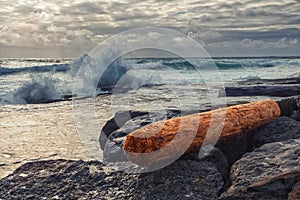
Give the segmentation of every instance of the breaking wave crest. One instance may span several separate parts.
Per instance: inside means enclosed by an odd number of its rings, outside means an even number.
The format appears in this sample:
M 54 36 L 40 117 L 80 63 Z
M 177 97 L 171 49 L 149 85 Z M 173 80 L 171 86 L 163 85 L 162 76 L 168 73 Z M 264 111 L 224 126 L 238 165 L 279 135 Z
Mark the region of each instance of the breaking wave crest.
M 36 77 L 32 77 L 32 82 L 28 82 L 23 84 L 23 86 L 18 89 L 13 96 L 14 102 L 19 104 L 36 103 L 47 103 L 55 101 L 61 99 L 61 95 L 59 91 L 57 90 L 56 83 L 57 81 L 51 78 L 47 77 L 38 76 Z

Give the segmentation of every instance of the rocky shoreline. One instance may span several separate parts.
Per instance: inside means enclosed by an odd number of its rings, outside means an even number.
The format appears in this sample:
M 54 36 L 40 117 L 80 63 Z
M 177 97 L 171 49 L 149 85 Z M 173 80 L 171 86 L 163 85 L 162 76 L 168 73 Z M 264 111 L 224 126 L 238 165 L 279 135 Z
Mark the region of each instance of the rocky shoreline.
M 114 170 L 97 161 L 67 160 L 62 159 L 31 162 L 24 164 L 8 176 L 0 180 L 0 199 L 128 199 L 218 199 L 223 200 L 246 199 L 268 199 L 277 200 L 287 199 L 291 200 L 300 199 L 300 97 L 293 97 L 279 101 L 279 105 L 282 109 L 282 116 L 276 120 L 248 133 L 243 133 L 227 140 L 219 141 L 213 151 L 206 157 L 199 159 L 198 155 L 190 154 L 184 155 L 174 163 L 160 170 L 142 174 L 129 174 Z M 129 116 L 122 112 L 116 113 L 115 117 L 107 122 L 101 132 L 100 141 L 101 146 L 104 150 L 109 146 L 110 151 L 104 151 L 107 159 L 115 158 L 111 161 L 124 161 L 125 157 L 115 157 L 120 154 L 120 146 L 125 135 L 145 125 L 162 119 L 161 113 L 151 113 L 131 111 Z M 181 114 L 175 110 L 168 110 L 166 117 L 171 118 Z M 104 140 L 103 134 L 109 137 L 108 141 Z M 193 113 L 199 111 L 188 111 L 187 113 Z

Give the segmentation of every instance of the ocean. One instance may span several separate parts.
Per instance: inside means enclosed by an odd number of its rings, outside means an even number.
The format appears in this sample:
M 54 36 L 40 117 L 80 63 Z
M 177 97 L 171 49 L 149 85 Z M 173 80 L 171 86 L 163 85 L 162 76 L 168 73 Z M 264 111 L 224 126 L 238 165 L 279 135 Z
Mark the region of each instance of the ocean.
M 112 63 L 102 75 L 97 84 L 96 91 L 90 92 L 90 96 L 97 96 L 103 94 L 117 93 L 134 95 L 139 96 L 140 101 L 151 102 L 147 96 L 153 96 L 170 101 L 170 99 L 176 99 L 174 96 L 182 94 L 186 101 L 191 101 L 189 97 L 191 94 L 184 90 L 192 87 L 196 92 L 195 96 L 201 99 L 201 103 L 206 104 L 210 102 L 212 97 L 207 97 L 207 91 L 210 89 L 202 75 L 211 75 L 218 73 L 219 84 L 224 85 L 225 93 L 220 96 L 226 97 L 227 102 L 240 101 L 250 101 L 267 98 L 276 98 L 293 95 L 300 94 L 299 86 L 300 84 L 300 57 L 258 57 L 228 58 L 225 57 L 209 59 L 203 58 L 193 59 L 193 64 L 182 58 L 121 58 Z M 4 105 L 9 104 L 19 104 L 46 103 L 68 99 L 70 97 L 75 96 L 80 97 L 81 94 L 74 94 L 74 82 L 78 81 L 78 72 L 83 62 L 89 57 L 85 55 L 78 59 L 64 58 L 31 58 L 27 59 L 21 58 L 4 58 L 0 59 L 0 104 Z M 200 73 L 194 68 L 194 64 L 204 66 Z M 209 66 L 214 63 L 218 70 L 210 71 Z M 116 90 L 116 85 L 122 86 Z M 190 102 L 190 106 L 194 103 Z

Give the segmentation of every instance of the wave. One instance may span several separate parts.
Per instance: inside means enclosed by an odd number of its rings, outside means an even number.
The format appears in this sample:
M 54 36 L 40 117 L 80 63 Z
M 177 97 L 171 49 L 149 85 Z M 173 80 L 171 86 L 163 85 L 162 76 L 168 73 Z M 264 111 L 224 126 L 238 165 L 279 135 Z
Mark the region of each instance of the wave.
M 122 59 L 122 64 L 118 61 L 116 61 L 119 66 L 125 63 L 125 66 L 123 66 L 118 69 L 114 69 L 113 72 L 121 75 L 125 71 L 124 67 L 128 69 L 136 68 L 153 69 L 158 69 L 162 70 L 169 67 L 176 70 L 194 70 L 193 64 L 206 67 L 215 64 L 219 70 L 246 68 L 268 68 L 284 66 L 300 66 L 300 59 L 295 60 L 257 59 L 252 60 L 250 59 L 218 59 L 212 60 L 204 59 L 194 60 L 192 65 L 190 62 L 184 59 L 160 59 L 148 58 L 146 59 Z M 0 75 L 7 75 L 19 73 L 31 73 L 54 72 L 66 72 L 70 70 L 73 76 L 75 76 L 83 62 L 87 59 L 88 55 L 86 54 L 71 64 L 56 64 L 39 66 L 14 68 L 0 67 Z M 113 67 L 117 68 L 114 62 Z M 38 61 L 42 63 L 42 60 Z
M 150 87 L 154 85 L 173 84 L 184 84 L 178 76 L 172 69 L 179 70 L 188 83 L 194 81 L 199 81 L 198 75 L 190 72 L 194 67 L 191 63 L 184 59 L 172 58 L 168 59 L 156 58 L 148 58 L 142 59 L 130 58 L 119 58 L 109 65 L 100 78 L 95 75 L 97 68 L 96 63 L 87 53 L 73 63 L 69 64 L 59 64 L 51 63 L 52 65 L 28 67 L 16 68 L 10 68 L 0 67 L 0 76 L 21 73 L 34 74 L 31 79 L 13 92 L 13 99 L 12 103 L 45 103 L 59 100 L 63 100 L 65 96 L 72 97 L 72 88 L 77 76 L 82 77 L 82 82 L 80 86 L 86 95 L 92 96 L 96 94 L 111 93 L 115 90 L 119 92 L 125 92 L 132 89 L 137 89 L 141 87 Z M 229 81 L 236 83 L 238 82 L 246 85 L 265 84 L 284 84 L 299 83 L 299 73 L 295 74 L 295 70 L 300 66 L 300 59 L 226 59 L 225 58 L 212 60 L 204 59 L 192 59 L 193 63 L 202 66 L 210 66 L 214 63 L 218 68 L 224 72 Z M 272 80 L 282 76 L 278 69 L 281 69 L 287 73 L 293 72 L 294 73 L 281 80 Z M 254 70 L 234 70 L 241 68 L 258 68 Z M 82 71 L 81 67 L 84 64 L 87 68 Z M 65 84 L 67 79 L 72 84 L 70 85 Z M 266 68 L 273 68 L 270 70 L 263 70 Z M 91 88 L 91 91 L 89 91 L 85 88 Z M 240 75 L 235 73 L 240 71 Z M 97 87 L 97 91 L 92 91 Z M 80 92 L 78 96 L 83 96 Z M 265 71 L 269 73 L 262 74 Z M 270 77 L 269 72 L 272 73 Z
M 53 79 L 49 77 L 41 77 L 43 76 L 33 77 L 32 75 L 32 82 L 28 82 L 18 89 L 13 96 L 14 103 L 20 104 L 41 103 L 46 103 L 55 101 L 59 99 L 61 99 L 61 95 L 58 91 L 56 85 L 56 80 Z
M 233 63 L 225 62 L 215 62 L 215 64 L 218 68 L 219 69 L 230 69 L 243 68 L 243 64 L 241 63 L 237 63 L 231 62 Z
M 70 70 L 70 66 L 67 64 L 52 64 L 54 65 L 36 66 L 30 67 L 12 68 L 0 67 L 0 76 L 4 75 L 8 75 L 20 73 L 35 73 L 52 72 L 65 72 L 69 70 Z
M 171 67 L 172 68 L 178 70 L 184 70 L 195 69 L 193 65 L 189 62 L 186 60 L 180 60 L 176 61 L 164 61 L 163 60 L 162 65 Z
M 14 92 L 13 97 L 10 103 L 15 104 L 45 103 L 69 99 L 67 97 L 73 97 L 72 90 L 73 86 L 73 81 L 76 81 L 76 77 L 79 76 L 83 79 L 82 87 L 83 91 L 87 88 L 92 88 L 96 89 L 95 87 L 102 93 L 112 92 L 119 79 L 127 72 L 127 68 L 123 66 L 121 58 L 110 64 L 99 79 L 95 74 L 97 67 L 93 59 L 86 54 L 71 64 L 67 64 L 46 66 L 37 66 L 25 68 L 0 68 L 1 75 L 5 75 L 28 72 L 31 72 L 31 80 L 26 82 Z M 93 96 L 96 91 L 85 91 L 87 96 Z M 89 67 L 83 71 L 79 71 L 81 66 Z M 72 84 L 65 84 L 68 79 Z M 55 72 L 64 72 L 63 74 L 59 75 Z M 62 77 L 61 81 L 56 77 Z M 50 73 L 43 73 L 48 72 Z
M 291 66 L 300 66 L 300 60 L 298 59 L 294 60 L 284 59 L 226 59 L 222 60 L 216 59 L 214 61 L 216 65 L 219 69 L 228 69 L 247 68 L 270 68 L 274 67 Z
M 177 59 L 179 58 L 174 59 L 170 58 L 171 59 L 155 59 L 137 59 L 134 63 L 134 59 L 131 59 L 131 63 L 137 65 L 136 67 L 143 67 L 153 69 L 162 69 L 162 70 L 166 67 L 170 67 L 177 70 L 193 70 L 195 69 L 193 65 L 203 66 L 203 67 L 215 65 L 218 69 L 223 70 L 231 69 L 248 68 L 268 68 L 286 66 L 300 66 L 300 59 L 293 60 L 289 59 L 249 59 L 251 58 L 245 59 L 224 59 L 226 58 L 218 59 L 193 59 L 191 64 L 188 60 L 182 59 Z

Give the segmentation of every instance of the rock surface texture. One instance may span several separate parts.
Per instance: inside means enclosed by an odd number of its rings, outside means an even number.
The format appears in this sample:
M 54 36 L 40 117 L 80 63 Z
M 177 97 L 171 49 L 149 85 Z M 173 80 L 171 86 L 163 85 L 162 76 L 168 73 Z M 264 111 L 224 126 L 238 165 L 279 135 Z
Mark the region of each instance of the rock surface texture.
M 232 183 L 228 191 L 221 195 L 220 199 L 224 200 L 243 199 L 287 199 L 289 193 L 300 178 L 300 140 L 288 140 L 288 141 L 266 144 L 252 152 L 246 154 L 232 166 L 230 174 L 230 179 Z
M 269 143 L 283 141 L 291 139 L 300 139 L 300 122 L 299 122 L 287 117 L 282 117 L 266 125 L 261 128 L 256 132 L 253 140 L 253 144 L 254 148 L 259 147 L 264 144 Z
M 95 161 L 90 161 L 51 160 L 25 164 L 17 169 L 12 175 L 0 180 L 0 199 L 39 199 L 139 199 L 203 199 L 205 200 L 216 199 L 225 186 L 221 175 L 213 164 L 204 161 L 200 162 L 185 160 L 180 160 L 165 168 L 151 173 L 143 174 L 128 174 L 112 170 L 105 167 L 101 162 Z

